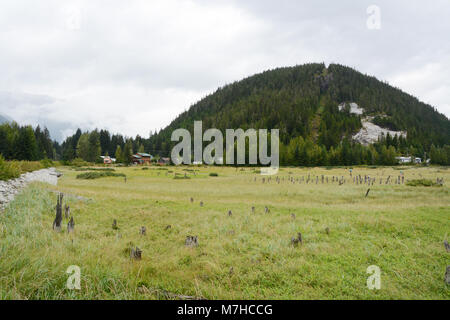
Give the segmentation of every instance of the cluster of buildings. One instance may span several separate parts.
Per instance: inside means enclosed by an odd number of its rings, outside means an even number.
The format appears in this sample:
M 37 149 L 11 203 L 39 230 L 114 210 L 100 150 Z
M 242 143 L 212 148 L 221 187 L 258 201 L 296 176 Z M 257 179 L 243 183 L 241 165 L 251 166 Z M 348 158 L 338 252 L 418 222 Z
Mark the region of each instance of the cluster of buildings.
M 161 165 L 166 165 L 170 164 L 170 158 L 162 157 L 156 160 L 153 156 L 147 153 L 137 153 L 133 155 L 132 156 L 131 162 L 136 165 L 150 165 L 154 163 Z M 101 156 L 102 159 L 104 164 L 112 164 L 116 162 L 116 159 L 108 156 Z
M 399 164 L 403 164 L 410 163 L 420 164 L 422 163 L 422 159 L 418 157 L 407 157 L 399 156 L 401 157 L 396 157 L 396 161 L 397 160 Z

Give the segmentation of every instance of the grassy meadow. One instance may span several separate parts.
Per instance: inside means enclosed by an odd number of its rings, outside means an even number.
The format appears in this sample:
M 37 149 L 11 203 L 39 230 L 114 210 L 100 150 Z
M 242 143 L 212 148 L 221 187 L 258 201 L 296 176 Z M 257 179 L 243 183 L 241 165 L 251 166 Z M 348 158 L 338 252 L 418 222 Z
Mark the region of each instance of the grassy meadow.
M 151 167 L 144 170 L 140 167 L 116 168 L 116 173 L 123 173 L 128 177 L 104 177 L 97 179 L 75 179 L 79 172 L 67 167 L 58 168 L 63 174 L 56 187 L 37 183 L 27 187 L 0 215 L 0 299 L 176 299 L 179 295 L 210 299 L 450 299 L 450 289 L 444 281 L 445 267 L 450 264 L 450 253 L 446 252 L 442 241 L 450 239 L 450 169 L 443 167 L 376 167 L 353 167 L 353 175 L 369 175 L 377 179 L 366 198 L 367 185 L 357 185 L 350 181 L 349 170 L 344 168 L 284 168 L 269 182 L 262 183 L 262 176 L 252 168 L 200 167 Z M 75 233 L 52 231 L 56 200 L 55 191 L 63 192 L 75 221 Z M 443 177 L 445 182 L 443 187 L 431 187 L 384 184 L 387 177 L 397 178 L 402 169 L 406 180 Z M 81 267 L 81 290 L 66 289 L 67 269 L 71 264 Z M 381 268 L 381 290 L 368 290 L 366 268 L 375 264 Z M 132 260 L 126 251 L 132 245 L 142 249 L 142 260 Z M 187 235 L 198 235 L 199 246 L 193 248 L 184 246 Z M 303 244 L 295 248 L 290 241 L 299 231 L 303 235 Z M 289 182 L 287 177 L 300 178 L 310 175 L 313 182 Z M 331 183 L 332 176 L 345 177 L 346 184 Z M 329 183 L 316 183 L 315 176 L 329 177 Z M 140 226 L 146 226 L 146 235 L 139 235 Z M 112 224 L 115 218 L 119 229 L 113 231 Z M 63 219 L 64 230 L 68 222 Z M 267 205 L 269 213 L 264 212 Z

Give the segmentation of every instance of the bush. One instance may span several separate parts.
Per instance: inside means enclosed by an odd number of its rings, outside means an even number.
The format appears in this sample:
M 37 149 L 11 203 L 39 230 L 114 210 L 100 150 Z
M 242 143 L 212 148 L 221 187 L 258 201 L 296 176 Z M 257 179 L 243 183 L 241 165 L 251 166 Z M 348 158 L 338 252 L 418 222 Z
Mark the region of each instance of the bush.
M 70 163 L 73 166 L 79 167 L 88 166 L 90 165 L 90 163 L 83 160 L 84 159 L 78 158 L 73 159 Z
M 20 161 L 18 163 L 21 173 L 31 172 L 34 171 L 39 170 L 44 168 L 44 166 L 38 161 Z
M 212 177 L 218 177 L 219 176 L 218 173 L 212 172 L 208 175 Z
M 74 170 L 77 171 L 96 171 L 109 172 L 113 172 L 116 170 L 113 168 L 97 168 L 89 167 L 85 168 L 75 167 Z
M 175 178 L 173 179 L 190 179 L 190 177 L 188 176 L 183 176 L 177 175 L 173 177 Z
M 435 186 L 442 186 L 436 183 L 431 180 L 427 179 L 414 179 L 416 180 L 411 180 L 406 183 L 407 186 L 422 186 L 426 187 Z
M 40 162 L 43 168 L 49 168 L 54 166 L 54 164 L 52 160 L 46 158 L 40 161 Z
M 7 180 L 17 178 L 20 176 L 21 172 L 20 168 L 17 162 L 8 162 L 4 159 L 2 155 L 0 153 L 0 180 Z
M 88 179 L 86 180 L 95 179 L 106 177 L 126 177 L 126 175 L 122 173 L 116 173 L 108 171 L 104 171 L 100 172 L 87 172 L 76 176 L 77 179 Z

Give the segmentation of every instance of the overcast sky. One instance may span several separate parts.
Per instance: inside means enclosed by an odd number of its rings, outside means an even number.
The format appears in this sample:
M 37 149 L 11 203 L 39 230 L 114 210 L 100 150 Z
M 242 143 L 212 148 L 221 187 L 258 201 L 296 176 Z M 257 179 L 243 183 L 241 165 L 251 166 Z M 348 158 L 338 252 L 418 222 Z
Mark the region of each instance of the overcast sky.
M 104 128 L 130 136 L 138 134 L 147 137 L 150 131 L 166 126 L 181 112 L 219 86 L 271 68 L 314 62 L 337 63 L 344 64 L 388 82 L 432 105 L 449 117 L 450 110 L 450 0 L 418 1 L 341 1 L 267 1 L 263 0 L 225 1 L 201 0 L 197 1 L 169 0 L 116 1 L 0 0 L 0 114 L 5 114 L 22 124 L 47 125 L 56 140 L 71 134 L 78 126 L 83 129 Z M 380 29 L 374 29 L 374 11 L 366 12 L 370 4 L 380 8 Z

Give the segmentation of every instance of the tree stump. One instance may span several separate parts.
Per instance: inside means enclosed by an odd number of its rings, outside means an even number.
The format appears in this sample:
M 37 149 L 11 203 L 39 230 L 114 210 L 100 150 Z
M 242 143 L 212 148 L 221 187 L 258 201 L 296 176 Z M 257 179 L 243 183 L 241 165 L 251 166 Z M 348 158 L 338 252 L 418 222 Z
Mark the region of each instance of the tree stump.
M 198 237 L 196 236 L 187 236 L 185 241 L 185 245 L 189 247 L 197 247 L 198 245 Z
M 299 243 L 302 244 L 302 236 L 300 232 L 299 234 L 298 232 L 297 237 L 292 237 L 291 240 L 291 244 L 295 247 L 297 247 Z
M 69 205 L 65 205 L 65 218 L 68 219 L 69 219 L 70 215 L 70 207 Z
M 56 215 L 53 224 L 53 230 L 59 232 L 61 231 L 62 215 L 62 208 L 63 194 L 61 193 L 57 196 Z
M 450 252 L 450 245 L 446 239 L 444 242 L 444 245 L 447 252 Z
M 446 284 L 450 284 L 450 266 L 447 266 L 445 276 L 445 280 Z
M 71 217 L 69 222 L 68 223 L 67 228 L 67 232 L 69 233 L 74 232 L 74 228 L 75 224 L 73 218 L 74 217 Z
M 142 256 L 142 250 L 137 247 L 133 248 L 131 248 L 130 253 L 130 258 L 136 260 L 141 260 Z

